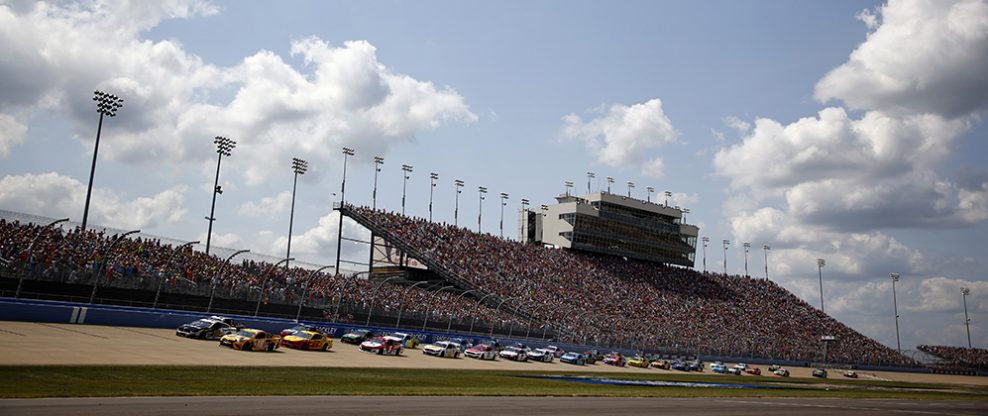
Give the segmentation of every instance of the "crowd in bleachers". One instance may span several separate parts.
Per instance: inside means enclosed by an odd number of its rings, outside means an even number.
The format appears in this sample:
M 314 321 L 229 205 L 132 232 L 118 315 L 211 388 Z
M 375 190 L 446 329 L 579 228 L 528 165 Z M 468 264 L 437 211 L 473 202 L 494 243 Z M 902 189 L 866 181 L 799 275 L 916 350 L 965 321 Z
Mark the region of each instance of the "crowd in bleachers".
M 501 311 L 477 301 L 480 296 L 458 296 L 458 292 L 387 284 L 375 295 L 376 282 L 295 268 L 272 268 L 270 264 L 245 260 L 223 266 L 223 259 L 186 248 L 180 251 L 155 239 L 123 239 L 109 251 L 116 236 L 94 231 L 52 229 L 39 234 L 40 226 L 0 220 L 0 256 L 31 277 L 85 283 L 105 269 L 100 285 L 152 288 L 163 280 L 166 290 L 206 294 L 216 282 L 218 296 L 254 301 L 261 293 L 265 302 L 294 303 L 304 294 L 307 305 L 331 308 L 342 292 L 344 308 L 366 310 L 373 302 L 375 315 L 432 314 L 431 320 L 444 321 L 450 319 L 527 326 L 533 321 L 506 314 L 503 309 L 517 310 L 539 322 L 562 329 L 564 342 L 620 345 L 642 349 L 667 349 L 699 353 L 801 360 L 914 366 L 915 362 L 847 327 L 768 280 L 699 272 L 693 270 L 519 243 L 451 226 L 366 208 L 349 207 L 356 218 L 372 223 L 469 286 L 508 302 Z M 820 338 L 826 334 L 837 338 L 824 345 Z M 40 235 L 30 251 L 31 240 Z
M 156 239 L 123 238 L 113 247 L 117 235 L 108 235 L 102 231 L 52 228 L 41 232 L 42 226 L 0 219 L 0 259 L 6 260 L 8 270 L 16 270 L 34 279 L 89 284 L 98 276 L 101 284 L 124 288 L 155 290 L 160 283 L 164 291 L 196 295 L 209 295 L 215 280 L 217 296 L 233 299 L 256 300 L 260 294 L 265 302 L 296 304 L 303 295 L 306 305 L 334 311 L 341 292 L 344 311 L 366 311 L 373 306 L 375 315 L 395 316 L 400 312 L 406 317 L 429 315 L 431 320 L 445 322 L 450 319 L 460 323 L 477 321 L 478 325 L 492 321 L 502 325 L 511 324 L 524 325 L 521 321 L 477 302 L 474 298 L 451 291 L 433 291 L 427 286 L 409 288 L 390 281 L 377 291 L 378 282 L 366 280 L 366 276 L 343 276 L 330 273 L 314 273 L 301 267 L 273 268 L 271 264 L 247 260 L 235 261 L 223 267 L 224 259 L 186 248 L 179 250 Z
M 373 223 L 412 247 L 414 251 L 473 286 L 511 301 L 514 307 L 528 314 L 562 326 L 572 342 L 612 342 L 644 348 L 666 348 L 725 355 L 892 365 L 917 365 L 914 361 L 840 323 L 769 280 L 699 272 L 687 269 L 524 244 L 452 226 L 363 207 L 350 207 L 354 216 Z M 828 335 L 836 338 L 824 344 L 821 338 Z
M 935 356 L 945 361 L 943 364 L 965 367 L 988 368 L 988 349 L 932 345 L 921 345 L 917 348 L 922 351 Z

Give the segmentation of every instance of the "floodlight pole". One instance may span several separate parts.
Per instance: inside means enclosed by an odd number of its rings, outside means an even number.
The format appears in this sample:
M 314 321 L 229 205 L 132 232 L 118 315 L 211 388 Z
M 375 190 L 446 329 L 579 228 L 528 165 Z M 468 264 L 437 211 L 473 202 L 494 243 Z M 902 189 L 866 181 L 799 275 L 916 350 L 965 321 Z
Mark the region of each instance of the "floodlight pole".
M 821 312 L 825 312 L 824 305 L 824 298 L 822 280 L 822 269 L 825 265 L 825 260 L 821 258 L 817 260 L 818 268 L 819 282 L 820 292 L 821 308 Z
M 344 156 L 343 173 L 341 189 L 341 194 L 339 212 L 336 258 L 334 269 L 338 272 L 340 269 L 342 238 L 343 217 L 342 210 L 343 206 L 345 203 L 345 188 L 346 180 L 347 162 L 348 156 L 352 156 L 355 154 L 353 149 L 345 147 L 341 150 Z
M 970 333 L 970 323 L 971 321 L 968 316 L 968 312 L 966 302 L 966 297 L 970 294 L 970 289 L 966 287 L 960 289 L 961 290 L 964 308 L 965 314 L 965 325 L 966 325 L 969 348 L 972 348 Z
M 289 268 L 288 260 L 291 260 L 291 254 L 290 256 L 293 225 L 294 210 L 295 204 L 295 198 L 297 186 L 297 180 L 298 176 L 304 174 L 307 169 L 307 162 L 301 159 L 293 158 L 293 170 L 294 174 L 291 206 L 289 231 L 288 236 L 286 257 L 284 261 L 286 270 L 286 272 Z
M 748 266 L 748 255 L 751 245 L 748 241 L 743 243 L 744 253 L 744 258 L 745 276 L 747 277 L 751 275 L 749 275 Z
M 593 172 L 588 171 L 587 173 L 586 171 L 587 179 L 587 194 L 588 196 L 591 192 L 591 179 L 595 178 L 595 173 Z
M 703 257 L 703 270 L 706 274 L 707 271 L 706 254 L 706 249 L 710 240 L 709 237 L 702 237 Z
M 503 192 L 500 195 L 501 204 L 500 211 L 500 236 L 503 240 L 504 234 L 503 235 L 504 228 L 504 208 L 506 205 L 506 201 L 508 198 L 508 194 Z
M 413 172 L 413 167 L 409 165 L 402 165 L 403 177 L 402 200 L 402 208 L 401 213 L 405 216 L 406 196 L 407 180 L 410 178 L 409 173 Z
M 94 151 L 87 191 L 82 222 L 80 230 L 85 231 L 88 223 L 88 215 L 95 171 L 101 134 L 101 130 L 104 116 L 114 117 L 118 109 L 122 107 L 124 100 L 114 95 L 96 90 L 92 99 L 97 103 L 97 110 L 100 115 L 96 139 L 94 147 Z
M 213 222 L 216 220 L 215 215 L 215 206 L 217 195 L 222 193 L 222 189 L 218 184 L 218 180 L 220 172 L 221 161 L 223 156 L 230 156 L 233 148 L 236 146 L 236 141 L 222 136 L 216 136 L 213 141 L 216 144 L 218 157 L 213 189 L 212 196 L 212 200 L 210 214 L 206 219 L 208 223 L 207 239 L 205 247 L 205 253 L 210 255 L 211 241 L 211 235 L 213 227 Z
M 461 188 L 464 186 L 464 182 L 458 179 L 454 181 L 455 187 L 455 196 L 454 219 L 454 227 L 458 225 L 458 204 L 459 196 L 462 192 Z
M 768 251 L 772 248 L 768 245 L 766 243 L 763 247 L 765 263 L 764 262 L 765 270 L 765 279 L 767 280 L 769 279 L 768 270 Z
M 372 196 L 372 209 L 376 211 L 376 198 L 377 194 L 378 174 L 381 170 L 381 166 L 385 160 L 381 157 L 375 156 L 374 159 L 374 184 Z
M 431 223 L 433 220 L 433 196 L 436 185 L 435 181 L 439 179 L 439 175 L 434 172 L 430 172 L 430 183 L 429 206 L 429 222 Z
M 892 281 L 893 296 L 893 300 L 895 319 L 895 323 L 897 343 L 897 347 L 899 354 L 902 354 L 900 338 L 899 329 L 899 315 L 897 311 L 896 287 L 896 283 L 900 277 L 900 273 L 890 273 L 890 277 Z
M 724 274 L 727 275 L 727 252 L 730 241 L 728 240 L 723 240 L 724 260 L 723 264 L 724 270 Z
M 478 189 L 479 200 L 478 221 L 478 231 L 477 229 L 478 234 L 481 233 L 482 227 L 482 212 L 483 200 L 485 199 L 484 194 L 488 193 L 486 187 L 480 186 Z
M 615 180 L 614 179 L 613 177 L 608 176 L 607 178 L 606 176 L 607 188 L 607 193 L 610 194 L 611 192 L 611 184 L 613 184 Z

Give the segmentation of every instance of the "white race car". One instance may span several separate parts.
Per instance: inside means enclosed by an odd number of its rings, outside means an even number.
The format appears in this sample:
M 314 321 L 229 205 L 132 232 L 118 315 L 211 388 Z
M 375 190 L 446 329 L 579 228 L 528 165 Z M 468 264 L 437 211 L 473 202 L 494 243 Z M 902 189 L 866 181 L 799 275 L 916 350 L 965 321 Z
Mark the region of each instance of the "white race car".
M 551 350 L 543 348 L 540 348 L 530 351 L 527 357 L 531 360 L 551 363 L 554 358 L 554 354 Z
M 523 362 L 527 361 L 529 352 L 527 348 L 516 346 L 509 346 L 503 350 L 499 353 L 500 357 L 505 359 Z
M 459 358 L 461 351 L 460 345 L 456 343 L 448 341 L 440 341 L 433 344 L 426 345 L 423 349 L 423 354 L 447 358 Z

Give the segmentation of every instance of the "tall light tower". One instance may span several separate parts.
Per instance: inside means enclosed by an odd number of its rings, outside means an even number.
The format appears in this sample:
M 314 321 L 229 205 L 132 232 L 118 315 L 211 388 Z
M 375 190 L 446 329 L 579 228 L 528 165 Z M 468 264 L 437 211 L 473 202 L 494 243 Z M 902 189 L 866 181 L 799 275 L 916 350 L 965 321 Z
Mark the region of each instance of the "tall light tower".
M 703 256 L 703 271 L 707 273 L 706 253 L 706 249 L 710 240 L 710 238 L 705 236 L 703 238 L 702 236 Z
M 307 170 L 307 161 L 297 158 L 292 158 L 292 168 L 294 173 L 292 197 L 290 216 L 290 222 L 288 236 L 287 252 L 286 253 L 285 264 L 286 270 L 288 270 L 289 264 L 291 245 L 295 199 L 297 184 L 297 179 L 299 175 L 303 175 Z
M 593 172 L 588 171 L 587 173 L 586 171 L 587 179 L 587 194 L 589 195 L 591 192 L 591 179 L 595 178 L 595 173 Z
M 821 307 L 821 311 L 825 313 L 824 304 L 824 300 L 822 280 L 822 268 L 826 264 L 824 259 L 820 258 L 821 259 L 817 259 L 820 291 Z
M 482 210 L 483 202 L 485 198 L 484 196 L 487 192 L 487 188 L 479 185 L 478 190 L 479 199 L 478 220 L 478 233 L 481 233 L 482 227 Z
M 217 194 L 222 194 L 222 190 L 218 183 L 221 161 L 223 156 L 230 156 L 233 148 L 236 146 L 236 141 L 225 137 L 217 136 L 213 139 L 217 147 L 218 158 L 214 183 L 211 208 L 210 215 L 205 219 L 209 222 L 208 227 L 205 251 L 207 255 L 210 253 L 211 241 L 211 234 L 215 217 L 215 204 Z
M 650 195 L 655 191 L 654 187 L 650 186 L 648 186 L 646 187 L 647 195 L 647 202 L 651 203 L 650 199 Z
M 667 208 L 669 205 L 669 199 L 672 195 L 672 192 L 667 190 L 665 192 L 664 190 L 665 200 L 664 204 Z
M 506 201 L 509 196 L 507 193 L 501 192 L 500 195 L 501 206 L 500 211 L 500 236 L 503 240 L 504 234 L 503 235 L 504 228 L 503 230 L 504 222 L 504 208 L 506 205 Z
M 771 248 L 769 244 L 764 244 L 763 247 L 765 264 L 765 279 L 768 280 L 769 278 L 768 269 L 769 271 L 768 264 L 768 251 L 772 249 Z
M 970 329 L 969 328 L 971 320 L 968 316 L 968 312 L 966 302 L 966 298 L 970 293 L 970 289 L 964 286 L 961 290 L 964 307 L 965 315 L 965 323 L 967 330 L 967 336 L 968 340 L 969 348 L 972 348 L 970 333 Z
M 456 193 L 455 197 L 454 220 L 454 226 L 458 226 L 458 204 L 459 196 L 462 192 L 461 188 L 464 186 L 464 181 L 457 179 L 454 181 L 455 185 L 455 189 Z
M 337 250 L 336 254 L 335 271 L 339 274 L 341 257 L 342 237 L 343 217 L 342 212 L 342 208 L 345 203 L 345 190 L 347 166 L 347 160 L 349 156 L 353 156 L 355 153 L 352 148 L 343 147 L 342 152 L 344 156 L 343 172 L 341 188 L 341 197 L 338 227 Z
M 372 196 L 372 209 L 376 211 L 376 202 L 378 177 L 378 173 L 381 172 L 381 165 L 383 165 L 384 159 L 378 156 L 374 156 L 374 186 Z
M 899 315 L 897 311 L 896 288 L 896 281 L 897 283 L 901 275 L 898 273 L 890 273 L 890 277 L 892 281 L 893 295 L 893 302 L 895 318 L 895 323 L 897 342 L 897 348 L 900 355 L 902 353 L 901 346 L 899 331 Z
M 681 222 L 684 224 L 686 224 L 686 214 L 688 214 L 691 212 L 690 209 L 686 208 L 683 208 L 682 211 L 682 218 Z
M 566 181 L 564 182 L 565 190 L 565 195 L 568 196 L 570 195 L 570 189 L 573 188 L 574 185 L 572 181 Z
M 635 184 L 633 182 L 629 181 L 627 182 L 628 190 L 628 198 L 631 198 L 631 191 L 635 186 Z
M 81 228 L 84 232 L 86 228 L 88 220 L 88 214 L 94 177 L 103 120 L 104 116 L 115 117 L 117 110 L 121 108 L 124 100 L 114 95 L 97 90 L 94 93 L 93 100 L 97 105 L 97 111 L 100 115 L 90 175 L 87 191 Z
M 725 239 L 726 240 L 723 240 L 724 262 L 723 264 L 724 268 L 724 274 L 727 275 L 727 252 L 730 241 Z
M 434 189 L 436 185 L 435 181 L 439 179 L 439 175 L 434 172 L 430 172 L 430 186 L 429 209 L 429 222 L 432 222 L 433 218 L 433 197 Z
M 407 181 L 410 177 L 409 174 L 413 171 L 413 167 L 409 165 L 404 164 L 402 165 L 403 177 L 402 204 L 402 215 L 406 214 L 405 213 L 406 199 L 406 193 Z
M 750 276 L 748 270 L 748 256 L 749 250 L 751 247 L 751 243 L 749 242 L 745 242 L 743 243 L 744 253 L 744 259 L 745 275 L 746 277 Z
M 607 187 L 607 193 L 611 194 L 611 183 L 612 185 L 615 181 L 613 177 L 608 176 L 607 178 L 606 176 L 606 180 L 608 184 Z

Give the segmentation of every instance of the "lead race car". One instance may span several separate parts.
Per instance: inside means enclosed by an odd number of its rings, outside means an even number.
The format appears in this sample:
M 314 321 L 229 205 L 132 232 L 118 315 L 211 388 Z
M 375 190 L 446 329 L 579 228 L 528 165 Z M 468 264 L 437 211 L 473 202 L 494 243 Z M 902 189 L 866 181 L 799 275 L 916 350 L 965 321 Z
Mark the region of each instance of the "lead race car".
M 244 351 L 249 351 L 253 350 L 273 352 L 280 346 L 281 340 L 280 336 L 271 334 L 261 330 L 255 329 L 242 329 L 237 332 L 223 336 L 220 340 L 220 346 L 224 346 Z
M 228 334 L 236 332 L 236 328 L 224 322 L 210 318 L 205 318 L 179 326 L 176 330 L 176 335 L 184 337 L 213 340 L 217 340 Z

